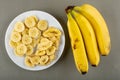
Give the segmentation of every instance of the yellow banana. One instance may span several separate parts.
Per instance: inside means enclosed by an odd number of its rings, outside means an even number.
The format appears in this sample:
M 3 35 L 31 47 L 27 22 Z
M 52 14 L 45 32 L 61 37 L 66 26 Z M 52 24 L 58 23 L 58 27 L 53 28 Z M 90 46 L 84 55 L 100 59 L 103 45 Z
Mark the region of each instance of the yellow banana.
M 109 32 L 105 21 L 104 19 L 98 10 L 94 7 L 88 4 L 85 4 L 80 7 L 78 6 L 74 7 L 74 11 L 75 10 L 79 12 L 85 16 L 90 22 L 92 25 L 97 38 L 98 43 L 100 51 L 102 55 L 108 55 L 109 53 L 111 48 L 111 44 Z
M 90 63 L 94 66 L 97 66 L 99 64 L 100 58 L 98 49 L 96 39 L 95 34 L 91 25 L 87 19 L 79 13 L 73 10 L 72 9 L 72 14 L 74 17 L 78 25 L 83 37 L 85 44 L 86 49 Z
M 80 30 L 79 32 L 79 28 L 77 24 L 72 17 L 70 13 L 66 11 L 68 19 L 67 25 L 70 38 L 71 42 L 72 49 L 75 62 L 76 66 L 78 70 L 79 71 L 83 74 L 86 74 L 84 73 L 88 72 L 88 62 L 85 49 L 83 40 Z

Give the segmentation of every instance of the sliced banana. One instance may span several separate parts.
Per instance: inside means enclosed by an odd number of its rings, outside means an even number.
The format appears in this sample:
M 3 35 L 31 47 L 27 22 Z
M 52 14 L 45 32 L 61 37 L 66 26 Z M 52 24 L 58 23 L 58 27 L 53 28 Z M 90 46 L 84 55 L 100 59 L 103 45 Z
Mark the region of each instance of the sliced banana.
M 17 45 L 18 46 L 23 43 L 21 42 L 23 41 L 20 41 L 16 43 Z
M 38 18 L 34 15 L 30 16 L 33 17 L 36 23 L 38 22 Z
M 28 35 L 24 34 L 26 35 L 23 35 L 22 39 L 22 43 L 25 44 L 30 44 L 32 42 L 32 38 Z
M 24 56 L 24 53 L 22 53 L 18 52 L 16 48 L 14 50 L 14 54 L 17 56 L 21 57 Z
M 34 27 L 36 25 L 36 21 L 35 21 L 34 17 L 30 16 L 26 18 L 25 21 L 25 25 L 29 28 Z
M 14 29 L 15 31 L 20 32 L 24 31 L 25 28 L 24 23 L 19 21 L 19 22 L 16 23 Z
M 38 43 L 37 49 L 43 51 L 41 50 L 45 50 L 52 46 L 53 42 L 49 40 L 46 38 L 42 38 L 39 44 Z
M 46 31 L 43 32 L 43 36 L 46 37 L 47 37 L 60 36 L 61 36 L 61 31 L 58 29 L 53 27 L 49 27 Z
M 49 60 L 49 57 L 46 55 L 42 56 L 41 55 L 40 61 L 39 59 L 40 65 L 46 65 Z
M 33 52 L 33 47 L 31 45 L 27 45 L 27 50 L 25 54 L 27 55 L 31 55 Z
M 37 25 L 38 29 L 40 29 L 42 31 L 46 30 L 48 27 L 48 22 L 45 20 L 40 20 Z
M 60 40 L 60 36 L 55 36 L 47 38 L 52 41 L 54 44 L 55 41 L 59 41 Z
M 35 66 L 31 61 L 31 57 L 30 56 L 26 56 L 25 59 L 25 65 L 29 67 L 34 67 Z
M 37 43 L 37 40 L 33 38 L 31 43 L 29 44 L 33 47 L 36 47 Z
M 29 36 L 34 37 L 32 38 L 37 38 L 40 33 L 41 35 L 41 32 L 35 27 L 31 28 L 29 30 Z
M 35 54 L 35 55 L 40 56 L 42 56 L 46 54 L 46 51 L 37 50 Z
M 11 39 L 9 42 L 9 44 L 12 48 L 16 48 L 17 47 L 17 43 L 12 41 Z
M 40 57 L 38 56 L 32 56 L 31 59 L 32 64 L 37 65 L 38 65 L 40 61 Z
M 50 60 L 51 61 L 55 60 L 56 56 L 54 54 L 49 56 Z
M 60 44 L 60 41 L 58 40 L 53 43 L 53 44 L 56 48 L 57 50 Z
M 24 55 L 27 51 L 27 49 L 26 45 L 22 44 L 21 44 L 19 45 L 18 45 L 16 49 L 17 51 L 17 53 L 22 54 Z
M 19 42 L 21 39 L 21 34 L 18 32 L 12 32 L 11 36 L 11 40 L 14 42 Z
M 46 42 L 47 43 L 51 41 L 47 38 L 43 37 L 41 37 L 40 43 L 45 43 Z
M 37 38 L 37 44 L 39 44 L 41 39 L 41 37 Z
M 29 29 L 27 28 L 26 27 L 22 33 L 22 35 L 28 35 L 29 33 L 28 34 Z
M 55 46 L 52 46 L 46 50 L 47 55 L 51 55 L 55 54 L 56 48 Z

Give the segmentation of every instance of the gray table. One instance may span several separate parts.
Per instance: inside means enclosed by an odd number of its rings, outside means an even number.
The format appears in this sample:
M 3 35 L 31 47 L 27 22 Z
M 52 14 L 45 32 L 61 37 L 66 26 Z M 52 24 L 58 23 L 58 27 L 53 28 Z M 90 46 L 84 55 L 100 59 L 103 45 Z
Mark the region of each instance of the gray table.
M 45 80 L 120 80 L 120 46 L 119 48 L 120 42 L 120 30 L 120 0 L 0 0 L 0 80 Z M 25 70 L 15 65 L 9 58 L 5 49 L 4 40 L 5 33 L 8 26 L 11 21 L 18 15 L 26 11 L 30 11 L 28 10 L 40 10 L 45 11 L 51 14 L 57 18 L 63 27 L 64 30 L 66 35 L 66 44 L 64 52 L 62 56 L 58 62 L 54 65 L 46 70 L 34 72 Z M 66 27 L 67 18 L 64 9 L 69 5 L 80 5 L 84 3 L 89 3 L 95 6 L 103 15 L 107 23 L 108 23 L 108 27 L 110 32 L 112 44 L 112 48 L 109 56 L 105 57 L 101 57 L 101 61 L 99 66 L 95 68 L 90 66 L 89 72 L 85 75 L 81 75 L 76 69 L 75 64 L 74 66 L 74 61 L 70 45 L 69 36 L 68 38 L 67 25 Z

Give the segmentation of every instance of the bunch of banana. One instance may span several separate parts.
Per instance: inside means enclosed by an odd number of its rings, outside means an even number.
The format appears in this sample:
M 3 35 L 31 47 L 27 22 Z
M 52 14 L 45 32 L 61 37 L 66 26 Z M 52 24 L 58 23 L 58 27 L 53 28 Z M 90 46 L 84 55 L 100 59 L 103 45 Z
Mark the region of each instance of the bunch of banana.
M 88 72 L 88 65 L 87 57 L 90 63 L 93 66 L 98 66 L 98 65 L 100 61 L 100 57 L 99 53 L 101 53 L 101 55 L 108 55 L 110 51 L 111 47 L 110 37 L 108 29 L 106 23 L 104 19 L 98 10 L 94 7 L 89 4 L 85 4 L 81 6 L 69 6 L 66 8 L 66 12 L 68 19 L 67 25 L 72 47 L 74 57 L 76 66 L 79 71 L 83 72 Z M 87 56 L 86 58 L 86 54 Z M 82 52 L 83 51 L 85 52 Z

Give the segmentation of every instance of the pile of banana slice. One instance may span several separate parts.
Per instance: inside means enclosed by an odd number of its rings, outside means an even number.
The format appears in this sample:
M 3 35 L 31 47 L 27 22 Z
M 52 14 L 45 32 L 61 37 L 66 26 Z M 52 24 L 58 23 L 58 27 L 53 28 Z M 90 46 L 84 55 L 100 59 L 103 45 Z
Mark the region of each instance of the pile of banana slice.
M 16 22 L 13 30 L 11 33 L 11 35 L 9 43 L 12 48 L 13 48 L 14 52 L 14 53 L 16 56 L 25 57 L 25 61 L 24 61 L 26 66 L 33 67 L 40 65 L 46 65 L 53 61 L 57 56 L 56 53 L 57 49 L 58 50 L 60 42 L 61 32 L 61 31 L 53 26 L 49 26 L 48 21 L 46 20 L 40 20 L 35 16 L 34 15 L 26 17 L 24 21 L 20 21 Z

